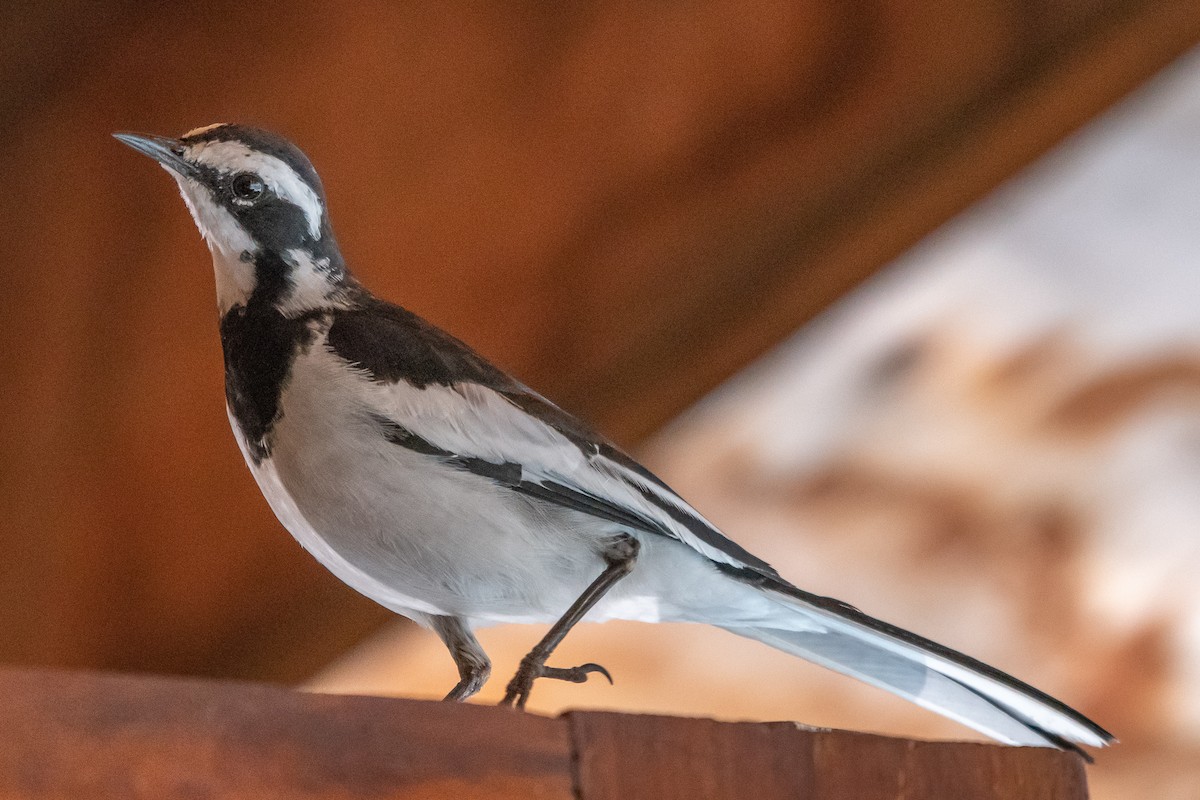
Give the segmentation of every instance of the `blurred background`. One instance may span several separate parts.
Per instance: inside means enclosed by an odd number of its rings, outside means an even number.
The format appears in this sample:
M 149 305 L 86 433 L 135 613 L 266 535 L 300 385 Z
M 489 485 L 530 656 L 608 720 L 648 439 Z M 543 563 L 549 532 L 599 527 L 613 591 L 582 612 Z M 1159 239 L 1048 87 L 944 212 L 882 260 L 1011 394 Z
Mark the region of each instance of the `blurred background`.
M 808 590 L 835 596 L 1004 668 L 1084 710 L 1123 739 L 1090 772 L 1094 797 L 1194 797 L 1200 776 L 1200 276 L 1200 135 L 1200 7 L 1180 1 L 865 4 L 699 0 L 650 4 L 432 3 L 169 4 L 54 2 L 0 9 L 0 230 L 7 346 L 0 348 L 0 658 L 3 662 L 275 680 L 322 690 L 441 697 L 457 677 L 440 643 L 347 590 L 306 556 L 269 514 L 227 430 L 210 261 L 170 180 L 108 136 L 117 129 L 172 134 L 219 120 L 261 124 L 298 140 L 323 174 L 337 234 L 352 267 L 371 288 L 444 326 L 634 451 L 712 520 Z M 613 623 L 574 631 L 558 658 L 605 663 L 617 684 L 539 685 L 530 704 L 538 711 L 593 707 L 802 722 L 915 736 L 969 738 L 970 732 L 876 692 L 715 630 Z M 497 699 L 507 674 L 542 631 L 511 626 L 482 632 L 498 676 L 480 700 Z

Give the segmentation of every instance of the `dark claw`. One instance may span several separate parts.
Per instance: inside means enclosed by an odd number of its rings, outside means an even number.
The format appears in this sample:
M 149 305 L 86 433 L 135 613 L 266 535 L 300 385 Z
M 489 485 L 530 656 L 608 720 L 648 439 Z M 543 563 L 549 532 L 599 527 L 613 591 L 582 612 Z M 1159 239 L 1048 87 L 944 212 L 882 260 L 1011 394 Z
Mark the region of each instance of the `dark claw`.
M 601 665 L 589 662 L 576 668 L 588 672 L 595 672 L 603 675 L 610 685 L 614 685 L 614 681 L 608 670 Z
M 530 693 L 534 681 L 539 678 L 550 678 L 575 683 L 585 683 L 591 673 L 600 673 L 613 685 L 613 679 L 610 673 L 601 665 L 594 663 L 588 663 L 572 668 L 559 668 L 523 662 L 517 673 L 507 687 L 507 693 L 499 704 L 523 709 Z
M 572 668 L 565 668 L 543 667 L 540 677 L 544 677 L 576 683 L 583 683 L 587 681 L 589 673 L 601 673 L 611 685 L 614 683 L 611 674 L 601 665 L 594 663 L 588 663 Z

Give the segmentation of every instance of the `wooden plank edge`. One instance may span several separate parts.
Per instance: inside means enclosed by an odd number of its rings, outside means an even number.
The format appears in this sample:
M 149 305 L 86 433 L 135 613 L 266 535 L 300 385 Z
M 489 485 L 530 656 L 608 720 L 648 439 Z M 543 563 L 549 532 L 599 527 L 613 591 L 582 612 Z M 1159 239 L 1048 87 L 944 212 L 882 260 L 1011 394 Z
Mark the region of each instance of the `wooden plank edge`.
M 1053 750 L 955 742 L 926 742 L 779 723 L 719 722 L 708 719 L 575 711 L 553 718 L 473 704 L 309 693 L 263 684 L 48 670 L 0 669 L 0 715 L 6 722 L 0 741 L 0 796 L 17 799 L 63 797 L 118 798 L 203 796 L 212 800 L 243 798 L 434 798 L 472 796 L 593 800 L 648 798 L 808 798 L 826 800 L 908 797 L 968 797 L 1001 800 L 1085 800 L 1084 764 L 1078 756 Z
M 902 739 L 874 734 L 807 727 L 797 723 L 718 722 L 713 720 L 603 712 L 572 711 L 562 715 L 569 721 L 577 795 L 582 800 L 620 800 L 637 797 L 671 800 L 697 797 L 766 800 L 803 797 L 807 800 L 890 800 L 895 797 L 1000 800 L 1087 800 L 1085 761 L 1076 754 L 1047 748 L 1013 747 L 985 743 Z

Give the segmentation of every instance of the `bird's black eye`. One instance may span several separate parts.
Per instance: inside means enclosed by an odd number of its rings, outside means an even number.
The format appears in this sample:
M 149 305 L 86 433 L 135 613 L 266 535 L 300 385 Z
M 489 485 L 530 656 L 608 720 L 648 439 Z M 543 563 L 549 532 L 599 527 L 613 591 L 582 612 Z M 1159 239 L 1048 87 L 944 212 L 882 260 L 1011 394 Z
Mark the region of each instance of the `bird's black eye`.
M 265 191 L 265 184 L 259 176 L 250 172 L 242 172 L 235 175 L 231 180 L 230 187 L 235 198 L 245 201 L 253 201 L 259 198 Z

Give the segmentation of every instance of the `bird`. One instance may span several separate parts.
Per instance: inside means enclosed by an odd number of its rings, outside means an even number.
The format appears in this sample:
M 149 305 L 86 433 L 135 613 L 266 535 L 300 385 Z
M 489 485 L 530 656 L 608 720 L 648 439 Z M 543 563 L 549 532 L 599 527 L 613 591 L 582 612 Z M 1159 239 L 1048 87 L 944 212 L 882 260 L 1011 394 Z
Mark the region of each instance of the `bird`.
M 547 664 L 554 650 L 577 622 L 614 620 L 706 622 L 888 691 L 1010 745 L 1062 748 L 1091 758 L 1080 746 L 1105 747 L 1114 736 L 1076 710 L 994 667 L 864 613 L 849 604 L 802 590 L 728 537 L 659 478 L 606 438 L 419 315 L 373 295 L 349 270 L 333 233 L 321 179 L 304 152 L 282 136 L 250 125 L 223 123 L 193 129 L 179 138 L 127 133 L 113 136 L 154 160 L 173 177 L 213 260 L 229 422 L 246 463 L 277 519 L 310 554 L 350 587 L 440 636 L 460 675 L 445 699 L 463 701 L 478 692 L 490 676 L 491 662 L 473 632 L 482 626 L 513 622 L 551 626 L 518 666 L 501 704 L 523 709 L 538 678 L 580 682 L 609 672 L 596 662 L 566 668 Z

